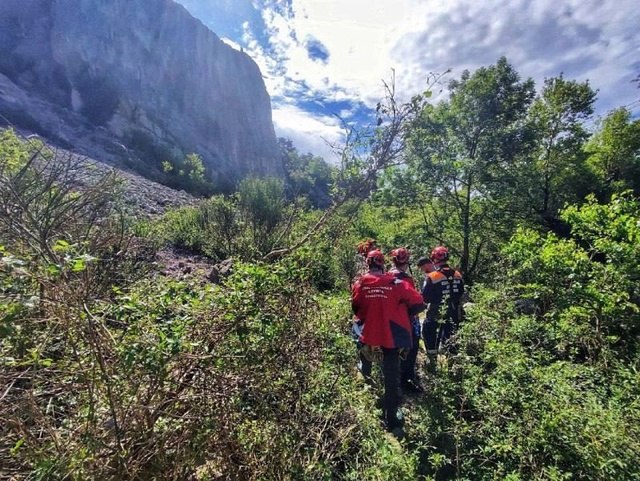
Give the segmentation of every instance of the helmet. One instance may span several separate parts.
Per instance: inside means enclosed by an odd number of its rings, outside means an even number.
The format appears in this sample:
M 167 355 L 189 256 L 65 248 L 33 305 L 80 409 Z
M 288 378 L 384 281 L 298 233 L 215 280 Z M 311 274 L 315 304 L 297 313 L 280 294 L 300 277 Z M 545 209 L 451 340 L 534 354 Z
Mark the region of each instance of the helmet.
M 449 253 L 447 248 L 443 246 L 439 246 L 437 247 L 436 247 L 432 250 L 430 258 L 432 262 L 437 263 L 447 261 L 449 258 Z
M 374 266 L 384 268 L 385 262 L 384 256 L 380 250 L 375 249 L 368 252 L 366 259 L 367 265 L 371 267 Z
M 373 239 L 367 239 L 365 240 L 360 242 L 357 247 L 359 255 L 366 256 L 368 252 L 375 248 L 375 242 L 377 242 Z
M 406 248 L 398 248 L 393 250 L 392 250 L 390 254 L 395 264 L 400 265 L 408 264 L 409 262 L 410 254 Z

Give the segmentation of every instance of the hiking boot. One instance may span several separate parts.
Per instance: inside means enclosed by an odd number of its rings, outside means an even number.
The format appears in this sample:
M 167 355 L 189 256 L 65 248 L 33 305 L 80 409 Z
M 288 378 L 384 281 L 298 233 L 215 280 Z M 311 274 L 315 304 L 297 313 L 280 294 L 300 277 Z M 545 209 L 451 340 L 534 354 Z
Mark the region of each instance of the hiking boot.
M 401 440 L 404 439 L 405 435 L 404 429 L 400 426 L 397 426 L 392 429 L 388 430 L 397 440 Z
M 399 440 L 403 438 L 405 434 L 403 428 L 405 421 L 404 414 L 402 409 L 398 408 L 394 414 L 396 414 L 388 417 L 385 422 L 385 427 L 386 431 L 392 434 L 395 438 Z
M 399 407 L 393 415 L 387 415 L 383 412 L 381 418 L 384 424 L 385 429 L 390 432 L 395 428 L 404 426 L 405 420 L 404 413 L 402 409 Z

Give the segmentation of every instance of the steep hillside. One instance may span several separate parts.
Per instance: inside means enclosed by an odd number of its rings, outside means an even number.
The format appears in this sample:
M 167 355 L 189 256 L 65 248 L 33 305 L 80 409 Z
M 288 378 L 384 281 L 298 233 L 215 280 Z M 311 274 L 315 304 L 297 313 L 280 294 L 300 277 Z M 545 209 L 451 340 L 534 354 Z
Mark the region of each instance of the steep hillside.
M 0 120 L 37 132 L 60 145 L 103 160 L 126 163 L 152 177 L 161 178 L 161 161 L 178 160 L 194 151 L 202 157 L 212 180 L 222 188 L 248 173 L 281 175 L 276 139 L 272 123 L 270 101 L 257 65 L 247 55 L 229 47 L 173 0 L 115 0 L 108 2 L 93 0 L 8 0 L 0 3 L 0 43 L 3 47 L 0 70 Z
M 76 155 L 59 149 L 57 154 L 63 156 L 71 155 L 86 166 L 87 177 L 104 175 L 108 170 L 115 170 L 118 177 L 122 179 L 122 185 L 126 205 L 130 207 L 131 212 L 139 216 L 153 216 L 161 214 L 169 209 L 187 205 L 193 205 L 197 202 L 196 198 L 184 191 L 176 190 L 145 178 L 133 172 L 117 168 L 89 158 Z

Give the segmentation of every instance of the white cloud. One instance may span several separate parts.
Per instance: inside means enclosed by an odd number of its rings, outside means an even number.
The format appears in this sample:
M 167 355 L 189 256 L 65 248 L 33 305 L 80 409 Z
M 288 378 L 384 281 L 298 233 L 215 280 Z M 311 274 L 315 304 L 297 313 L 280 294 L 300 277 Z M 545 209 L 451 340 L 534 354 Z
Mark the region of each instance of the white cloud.
M 292 87 L 290 83 L 304 81 L 309 96 L 319 96 L 329 100 L 360 100 L 373 105 L 382 94 L 382 80 L 390 77 L 391 69 L 395 66 L 390 56 L 392 47 L 403 27 L 410 23 L 411 0 L 396 0 L 392 9 L 380 7 L 371 8 L 368 0 L 352 0 L 345 2 L 338 0 L 329 0 L 321 2 L 314 0 L 295 0 L 292 4 L 291 15 L 276 8 L 262 8 L 263 19 L 270 35 L 269 48 L 265 48 L 256 41 L 256 36 L 248 31 L 245 38 L 250 44 L 250 54 L 265 71 L 275 74 L 286 72 L 286 79 L 281 75 L 272 75 L 266 82 L 272 96 L 287 96 Z M 329 55 L 325 62 L 317 62 L 310 58 L 306 46 L 306 40 L 311 38 L 318 41 L 325 47 Z
M 291 139 L 299 152 L 304 153 L 310 152 L 324 158 L 327 162 L 337 163 L 339 159 L 331 145 L 339 145 L 343 140 L 343 132 L 337 117 L 313 115 L 293 105 L 282 105 L 273 109 L 273 122 L 278 136 Z
M 230 46 L 236 50 L 240 51 L 244 50 L 243 49 L 240 44 L 226 37 L 221 37 L 221 40 L 226 44 Z
M 317 99 L 374 105 L 384 94 L 382 80 L 389 80 L 394 68 L 397 93 L 406 98 L 425 89 L 429 73 L 453 69 L 448 78 L 458 78 L 464 69 L 472 70 L 495 63 L 500 56 L 506 56 L 523 78 L 533 77 L 539 89 L 544 79 L 562 73 L 569 79 L 590 80 L 593 87 L 599 89 L 599 99 L 596 106 L 599 115 L 616 106 L 633 105 L 638 114 L 640 90 L 630 81 L 640 73 L 640 10 L 636 0 L 619 0 L 613 3 L 594 0 L 439 0 L 251 0 L 265 23 L 245 22 L 241 42 L 260 67 L 274 105 L 274 121 L 292 137 L 302 140 L 305 134 L 317 139 L 328 125 L 324 120 L 336 112 L 321 111 L 317 124 L 297 124 L 296 120 L 312 119 L 314 114 L 292 109 L 292 103 Z M 329 56 L 321 62 L 308 57 L 307 43 L 310 39 L 320 42 Z M 316 140 L 308 140 L 305 145 L 317 144 Z M 286 115 L 293 115 L 291 122 L 284 119 Z
M 540 88 L 545 77 L 555 76 L 563 72 L 566 78 L 583 81 L 589 79 L 593 87 L 600 89 L 600 100 L 595 104 L 600 113 L 640 97 L 640 92 L 629 82 L 640 69 L 638 54 L 640 50 L 640 34 L 637 27 L 640 22 L 640 12 L 635 1 L 625 0 L 614 3 L 589 0 L 474 2 L 463 0 L 452 6 L 448 3 L 446 9 L 424 18 L 422 27 L 399 38 L 395 48 L 397 57 L 406 59 L 413 67 L 413 78 L 405 82 L 408 88 L 417 85 L 420 76 L 431 70 L 437 70 L 444 66 L 453 68 L 452 76 L 457 78 L 463 69 L 475 69 L 495 62 L 499 56 L 505 55 L 523 77 L 532 77 Z
M 606 83 L 595 86 L 603 89 L 627 76 L 640 48 L 638 29 L 640 14 L 635 1 L 602 2 L 598 0 L 508 0 L 488 2 L 473 0 L 457 0 L 448 2 L 415 0 L 376 1 L 372 0 L 292 0 L 290 10 L 263 6 L 262 15 L 270 35 L 271 52 L 260 49 L 252 52 L 267 70 L 284 73 L 267 84 L 273 96 L 287 96 L 290 81 L 304 81 L 310 95 L 364 100 L 368 104 L 374 103 L 382 94 L 381 79 L 389 79 L 391 68 L 395 69 L 399 91 L 409 95 L 423 89 L 428 72 L 441 72 L 452 66 L 455 77 L 464 69 L 474 69 L 494 62 L 504 54 L 525 77 L 531 76 L 540 84 L 544 77 L 564 73 L 586 78 L 586 71 Z M 330 55 L 326 63 L 316 62 L 309 58 L 304 43 L 304 38 L 315 38 L 326 47 Z M 606 71 L 609 75 L 597 75 L 597 71 Z

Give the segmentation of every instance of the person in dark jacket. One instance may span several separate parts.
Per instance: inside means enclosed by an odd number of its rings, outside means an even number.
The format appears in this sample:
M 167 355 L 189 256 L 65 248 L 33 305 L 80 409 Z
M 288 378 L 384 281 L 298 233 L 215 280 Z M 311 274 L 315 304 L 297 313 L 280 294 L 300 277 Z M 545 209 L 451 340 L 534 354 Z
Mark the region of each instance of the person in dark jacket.
M 399 402 L 400 352 L 411 348 L 413 344 L 410 315 L 414 315 L 424 309 L 422 297 L 413 287 L 389 274 L 384 272 L 384 256 L 378 249 L 367 253 L 368 274 L 363 275 L 352 287 L 352 306 L 354 314 L 363 322 L 362 333 L 360 337 L 363 355 L 371 362 L 382 362 L 384 381 L 384 417 L 387 430 L 399 437 L 403 435 L 400 421 L 397 414 Z
M 424 302 L 428 304 L 426 318 L 423 327 L 423 336 L 429 359 L 429 369 L 434 371 L 439 350 L 445 349 L 451 336 L 457 328 L 461 320 L 461 299 L 464 293 L 464 284 L 462 276 L 459 271 L 453 269 L 448 265 L 449 253 L 446 247 L 440 246 L 433 249 L 430 259 L 434 270 L 426 275 L 422 291 Z

